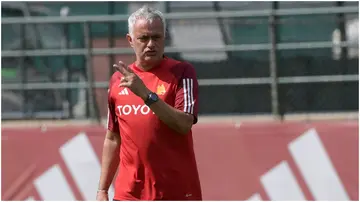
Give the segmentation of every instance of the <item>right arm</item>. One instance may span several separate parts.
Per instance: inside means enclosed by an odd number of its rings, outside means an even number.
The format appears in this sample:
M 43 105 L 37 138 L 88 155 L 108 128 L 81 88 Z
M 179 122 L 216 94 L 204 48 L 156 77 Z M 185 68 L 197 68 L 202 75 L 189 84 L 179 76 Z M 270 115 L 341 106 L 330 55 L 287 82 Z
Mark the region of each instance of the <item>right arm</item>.
M 103 190 L 108 191 L 109 188 L 113 180 L 119 164 L 120 159 L 119 156 L 120 147 L 121 141 L 119 133 L 118 133 L 108 130 L 105 137 L 102 154 L 101 172 L 99 186 L 98 190 Z
M 97 200 L 108 200 L 108 190 L 113 180 L 117 170 L 120 160 L 119 154 L 120 150 L 121 141 L 119 127 L 119 123 L 118 123 L 115 111 L 116 107 L 115 108 L 115 103 L 111 95 L 111 87 L 114 80 L 114 75 L 110 81 L 109 85 L 108 98 L 108 116 L 107 127 L 108 129 L 105 138 L 103 146 L 101 166 L 101 171 L 99 185 L 98 187 Z

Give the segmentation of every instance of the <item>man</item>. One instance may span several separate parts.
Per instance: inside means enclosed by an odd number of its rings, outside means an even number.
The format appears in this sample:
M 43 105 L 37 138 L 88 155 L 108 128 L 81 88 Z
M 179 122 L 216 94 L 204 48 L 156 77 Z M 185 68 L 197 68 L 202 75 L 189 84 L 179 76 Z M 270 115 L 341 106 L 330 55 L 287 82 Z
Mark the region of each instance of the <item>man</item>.
M 108 104 L 109 109 L 108 120 L 108 130 L 105 138 L 103 150 L 101 174 L 97 196 L 97 200 L 108 200 L 107 192 L 118 167 L 119 169 L 115 184 L 115 193 L 114 200 L 202 200 L 199 178 L 193 147 L 193 142 L 191 129 L 193 124 L 197 123 L 198 99 L 198 84 L 194 68 L 188 63 L 174 60 L 164 56 L 165 32 L 165 21 L 161 12 L 144 6 L 129 17 L 129 32 L 127 38 L 136 55 L 136 61 L 128 66 L 121 61 L 113 66 L 119 71 L 114 73 L 109 83 Z

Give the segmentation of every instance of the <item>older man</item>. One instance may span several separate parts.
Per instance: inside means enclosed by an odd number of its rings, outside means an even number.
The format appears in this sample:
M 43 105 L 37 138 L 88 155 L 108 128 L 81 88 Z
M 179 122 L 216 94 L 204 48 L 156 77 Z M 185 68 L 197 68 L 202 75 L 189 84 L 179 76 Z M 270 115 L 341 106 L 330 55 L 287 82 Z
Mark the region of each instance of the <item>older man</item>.
M 108 200 L 107 192 L 117 170 L 119 168 L 118 174 L 115 183 L 115 193 L 114 200 L 202 200 L 199 177 L 193 148 L 192 125 L 197 123 L 198 99 L 198 84 L 194 68 L 188 63 L 169 58 L 164 55 L 165 33 L 166 27 L 165 20 L 161 12 L 145 6 L 132 14 L 128 20 L 129 31 L 127 38 L 136 55 L 136 60 L 133 64 L 127 65 L 122 62 L 113 65 L 118 70 L 113 75 L 109 83 L 108 104 L 109 111 L 108 118 L 108 126 L 103 149 L 101 174 L 97 196 L 97 200 Z

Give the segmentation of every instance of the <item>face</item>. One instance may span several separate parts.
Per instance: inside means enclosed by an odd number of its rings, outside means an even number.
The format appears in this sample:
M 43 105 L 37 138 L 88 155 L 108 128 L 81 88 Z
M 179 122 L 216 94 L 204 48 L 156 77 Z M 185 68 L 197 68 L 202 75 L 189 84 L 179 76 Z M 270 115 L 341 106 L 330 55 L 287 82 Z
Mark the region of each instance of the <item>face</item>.
M 128 33 L 127 38 L 130 44 L 133 48 L 135 52 L 138 62 L 148 64 L 155 63 L 163 58 L 165 39 L 164 32 L 164 28 L 161 19 L 155 19 L 150 22 L 145 19 L 138 19 L 133 27 L 133 32 L 131 37 Z

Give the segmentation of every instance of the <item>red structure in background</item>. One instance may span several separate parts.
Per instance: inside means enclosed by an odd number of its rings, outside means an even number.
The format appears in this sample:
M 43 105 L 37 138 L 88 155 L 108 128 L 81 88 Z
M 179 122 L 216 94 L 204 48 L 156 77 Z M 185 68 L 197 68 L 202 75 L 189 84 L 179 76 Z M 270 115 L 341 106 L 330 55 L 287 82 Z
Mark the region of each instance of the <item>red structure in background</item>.
M 358 146 L 359 142 L 358 121 L 322 121 L 309 123 L 301 122 L 289 122 L 279 123 L 275 122 L 231 124 L 199 124 L 194 127 L 194 143 L 202 186 L 204 200 L 296 200 L 300 199 L 309 200 L 326 200 L 326 197 L 339 200 L 358 200 L 359 158 Z M 2 128 L 2 200 L 23 200 L 27 199 L 42 200 L 52 200 L 48 197 L 60 192 L 58 181 L 50 179 L 51 184 L 47 185 L 53 193 L 46 194 L 40 186 L 35 186 L 35 181 L 54 165 L 58 165 L 69 188 L 69 194 L 77 200 L 89 200 L 93 194 L 95 200 L 97 184 L 85 184 L 75 177 L 65 160 L 59 149 L 64 145 L 72 142 L 78 136 L 88 144 L 93 150 L 99 164 L 105 131 L 103 127 L 95 126 L 31 128 Z M 76 161 L 86 173 L 88 162 L 81 158 Z M 87 176 L 90 180 L 95 181 L 99 173 Z M 84 150 L 74 149 L 72 158 L 76 158 L 76 153 Z M 92 187 L 87 190 L 86 186 Z

